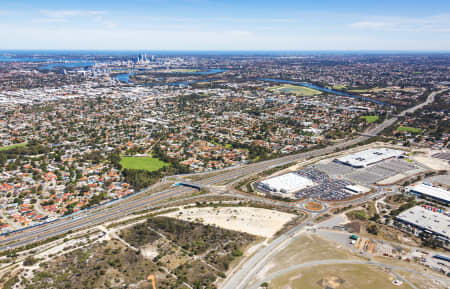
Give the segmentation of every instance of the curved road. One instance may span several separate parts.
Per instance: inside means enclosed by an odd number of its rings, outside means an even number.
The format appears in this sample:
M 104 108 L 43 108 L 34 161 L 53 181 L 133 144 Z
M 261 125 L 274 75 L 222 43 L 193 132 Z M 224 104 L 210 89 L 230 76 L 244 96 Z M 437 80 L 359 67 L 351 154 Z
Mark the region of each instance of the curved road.
M 264 261 L 269 259 L 274 253 L 279 245 L 295 235 L 299 231 L 303 228 L 305 224 L 301 224 L 280 236 L 270 243 L 269 245 L 262 249 L 247 260 L 233 275 L 226 279 L 224 283 L 219 287 L 222 289 L 244 289 L 257 273 L 264 265 Z M 434 101 L 436 95 L 449 89 L 442 89 L 442 90 L 430 93 L 425 102 L 411 108 L 401 113 L 399 116 L 403 116 L 407 113 L 413 112 Z M 398 119 L 398 117 L 393 117 L 383 122 L 383 123 L 367 132 L 366 135 L 377 135 L 386 128 L 394 124 Z M 349 145 L 348 142 L 329 147 L 322 150 L 341 148 Z M 353 141 L 360 142 L 368 137 L 366 136 L 361 136 Z M 320 150 L 313 152 L 319 152 Z

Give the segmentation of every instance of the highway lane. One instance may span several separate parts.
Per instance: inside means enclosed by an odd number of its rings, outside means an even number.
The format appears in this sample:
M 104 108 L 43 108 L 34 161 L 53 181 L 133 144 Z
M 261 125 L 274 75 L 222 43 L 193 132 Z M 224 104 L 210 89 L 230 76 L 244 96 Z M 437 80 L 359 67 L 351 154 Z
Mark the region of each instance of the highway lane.
M 5 244 L 14 241 L 18 241 L 13 245 L 3 246 L 0 250 L 9 249 L 17 247 L 65 233 L 71 230 L 75 230 L 89 226 L 93 226 L 106 221 L 121 217 L 150 206 L 156 202 L 172 198 L 181 196 L 185 194 L 194 192 L 194 189 L 183 187 L 175 187 L 137 199 L 122 203 L 99 207 L 94 211 L 87 212 L 70 218 L 66 218 L 60 221 L 43 226 L 30 229 L 30 231 L 26 230 L 17 234 L 13 234 L 4 240 L 0 241 L 0 244 Z M 205 184 L 212 184 L 221 182 L 229 179 L 233 179 L 242 175 L 241 171 L 236 172 L 230 172 L 224 175 L 217 176 L 204 181 Z M 250 171 L 244 166 L 243 171 Z M 258 165 L 259 169 L 265 168 Z M 252 171 L 255 169 L 250 167 Z M 111 208 L 107 207 L 114 206 Z
M 404 116 L 408 113 L 412 113 L 419 109 L 420 109 L 429 104 L 434 102 L 435 100 L 435 96 L 448 90 L 448 88 L 444 88 L 444 89 L 430 93 L 427 98 L 426 101 L 413 107 L 403 111 L 404 112 L 400 113 L 400 116 Z
M 95 217 L 88 221 L 89 225 L 86 224 L 86 220 L 77 220 L 76 222 L 69 224 L 60 224 L 58 229 L 53 228 L 47 233 L 45 235 L 39 234 L 35 237 L 24 240 L 21 240 L 11 245 L 6 246 L 5 249 L 10 249 L 47 239 L 51 237 L 56 236 L 72 231 L 80 230 L 85 228 L 94 226 L 102 224 L 109 221 L 123 217 L 123 210 L 121 210 L 108 213 L 106 213 Z M 141 203 L 128 207 L 126 210 L 127 213 L 131 213 L 145 209 L 150 208 L 147 203 Z M 168 198 L 163 196 L 153 199 L 153 201 L 162 201 Z
M 9 238 L 1 241 L 4 244 L 13 241 L 18 241 L 13 244 L 0 248 L 2 250 L 14 248 L 65 233 L 69 231 L 74 231 L 81 228 L 94 226 L 100 224 L 109 220 L 110 221 L 149 207 L 149 203 L 154 204 L 174 197 L 181 196 L 188 192 L 192 192 L 195 190 L 182 187 L 177 188 L 164 191 L 157 195 L 152 195 L 136 200 L 122 204 L 114 208 L 114 210 L 108 210 L 108 208 L 104 208 L 100 211 L 86 215 L 82 215 L 67 219 L 57 223 L 52 223 L 47 226 L 37 227 L 40 229 L 30 232 L 24 230 L 25 234 L 17 234 L 13 235 Z
M 302 224 L 301 224 L 282 235 L 273 241 L 266 247 L 262 249 L 246 261 L 239 270 L 234 273 L 230 278 L 227 278 L 220 288 L 223 289 L 244 289 L 248 283 L 262 267 L 264 263 L 264 260 L 268 260 L 277 247 L 303 228 Z M 355 139 L 329 147 L 315 151 L 310 152 L 312 156 L 319 156 L 319 154 L 325 154 L 333 151 L 337 148 L 343 148 L 363 141 L 369 138 L 368 136 L 361 136 Z M 385 129 L 398 121 L 398 117 L 393 117 L 386 120 L 381 124 L 367 131 L 366 134 L 371 135 L 377 135 Z M 430 93 L 425 102 L 411 108 L 403 112 L 398 116 L 403 116 L 407 113 L 413 112 L 434 101 L 436 95 L 449 89 L 442 89 L 442 90 Z
M 101 206 L 89 211 L 81 213 L 75 219 L 65 218 L 52 223 L 9 235 L 5 239 L 0 241 L 0 246 L 13 241 L 17 241 L 15 245 L 4 246 L 0 247 L 0 251 L 8 248 L 19 247 L 17 244 L 24 245 L 72 230 L 76 230 L 82 227 L 92 226 L 99 223 L 95 220 L 105 221 L 109 219 L 103 215 L 116 218 L 123 217 L 131 213 L 135 204 L 139 204 L 139 208 L 154 205 L 155 201 L 154 198 L 158 196 L 163 197 L 160 199 L 168 199 L 194 190 L 179 187 L 166 190 L 147 196 L 133 200 L 129 200 L 125 199 L 113 204 L 105 206 Z M 240 167 L 230 171 L 227 171 L 222 174 L 199 181 L 199 183 L 207 185 L 217 184 L 222 182 L 237 179 L 244 178 L 251 174 L 261 172 L 265 170 L 270 166 L 279 166 L 294 161 L 304 159 L 310 157 L 322 155 L 332 152 L 337 148 L 348 146 L 362 141 L 368 139 L 368 137 L 360 136 L 360 137 L 322 149 L 298 154 L 246 165 Z M 112 213 L 107 214 L 105 210 Z M 180 193 L 174 194 L 175 191 Z
M 76 219 L 65 218 L 49 224 L 33 228 L 9 235 L 5 239 L 0 241 L 0 245 L 20 240 L 19 244 L 28 244 L 36 241 L 36 239 L 43 239 L 51 234 L 55 236 L 55 232 L 59 232 L 79 229 L 81 227 L 87 227 L 99 223 L 94 220 L 108 220 L 108 216 L 116 218 L 122 217 L 131 213 L 136 203 L 141 208 L 147 206 L 151 206 L 155 204 L 155 197 L 161 196 L 161 199 L 169 199 L 192 191 L 192 189 L 182 188 L 175 189 L 169 189 L 140 198 L 140 195 L 145 195 L 145 191 L 138 194 L 128 199 L 122 199 L 112 204 L 101 206 L 79 214 Z M 290 162 L 302 160 L 311 157 L 315 157 L 331 153 L 337 149 L 341 149 L 367 140 L 369 136 L 359 136 L 359 137 L 324 148 L 312 151 L 291 155 L 256 163 L 240 166 L 233 169 L 224 171 L 223 174 L 204 179 L 199 181 L 200 184 L 212 185 L 234 180 L 233 183 L 252 174 L 261 172 L 269 168 L 286 164 Z M 385 121 L 381 124 L 370 130 L 366 133 L 376 135 L 397 121 L 398 117 L 394 117 Z M 431 93 L 427 99 L 428 103 L 433 101 L 435 95 L 446 90 L 442 90 L 437 92 Z M 411 112 L 423 106 L 422 104 L 408 110 Z M 7 249 L 3 245 L 0 250 Z M 108 209 L 108 213 L 102 212 Z

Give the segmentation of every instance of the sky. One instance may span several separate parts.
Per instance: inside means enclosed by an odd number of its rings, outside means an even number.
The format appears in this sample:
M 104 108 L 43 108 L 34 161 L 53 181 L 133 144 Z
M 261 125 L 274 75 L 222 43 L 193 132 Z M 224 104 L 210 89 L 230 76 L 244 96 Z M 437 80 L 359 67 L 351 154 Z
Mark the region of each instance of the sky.
M 376 0 L 280 0 L 276 1 L 260 0 L 79 0 L 70 1 L 52 0 L 0 0 L 0 49 L 56 50 L 190 50 L 309 51 L 313 50 L 332 51 L 374 50 L 427 51 L 450 51 L 450 0 Z

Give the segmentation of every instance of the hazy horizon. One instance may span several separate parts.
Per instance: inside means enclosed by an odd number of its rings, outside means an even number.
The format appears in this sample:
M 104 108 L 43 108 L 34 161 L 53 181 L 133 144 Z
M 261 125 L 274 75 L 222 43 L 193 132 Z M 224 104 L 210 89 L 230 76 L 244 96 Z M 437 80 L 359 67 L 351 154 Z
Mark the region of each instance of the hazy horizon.
M 96 0 L 92 1 L 82 0 L 70 3 L 53 0 L 32 1 L 28 0 L 18 0 L 1 4 L 0 13 L 0 36 L 2 40 L 1 49 L 8 50 L 125 50 L 140 51 L 145 50 L 172 51 L 176 50 L 187 51 L 450 51 L 450 2 L 445 0 L 417 1 L 392 1 L 382 0 L 375 3 L 369 3 L 353 0 L 337 1 L 325 0 L 319 2 L 284 0 L 275 3 L 271 1 L 202 0 L 146 1 L 141 0 L 119 1 Z

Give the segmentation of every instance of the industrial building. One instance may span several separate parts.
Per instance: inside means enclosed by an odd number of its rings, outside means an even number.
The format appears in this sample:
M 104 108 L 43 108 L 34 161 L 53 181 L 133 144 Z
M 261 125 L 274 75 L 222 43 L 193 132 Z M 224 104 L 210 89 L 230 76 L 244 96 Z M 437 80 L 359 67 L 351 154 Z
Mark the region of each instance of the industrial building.
M 359 185 L 349 185 L 345 187 L 345 189 L 355 195 L 367 193 L 371 190 L 370 189 L 366 187 Z
M 366 150 L 356 153 L 337 158 L 333 161 L 343 164 L 356 168 L 364 168 L 371 165 L 378 163 L 385 160 L 393 158 L 397 158 L 404 155 L 404 151 L 391 149 L 387 148 L 379 148 L 375 149 L 370 149 Z
M 262 189 L 266 191 L 277 193 L 277 192 L 285 194 L 291 194 L 299 191 L 305 188 L 316 185 L 313 181 L 305 177 L 299 175 L 295 173 L 290 173 L 275 177 L 262 181 L 257 184 L 257 187 Z
M 448 205 L 450 204 L 450 192 L 444 189 L 439 187 L 435 187 L 430 184 L 421 183 L 419 184 L 413 185 L 407 188 L 408 193 L 415 195 L 419 197 L 429 199 Z
M 395 220 L 403 224 L 411 230 L 417 235 L 423 231 L 427 233 L 432 234 L 436 236 L 440 239 L 446 242 L 450 240 L 450 217 L 446 214 L 439 212 L 435 209 L 428 209 L 420 206 L 416 206 L 403 212 L 398 215 Z

